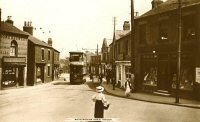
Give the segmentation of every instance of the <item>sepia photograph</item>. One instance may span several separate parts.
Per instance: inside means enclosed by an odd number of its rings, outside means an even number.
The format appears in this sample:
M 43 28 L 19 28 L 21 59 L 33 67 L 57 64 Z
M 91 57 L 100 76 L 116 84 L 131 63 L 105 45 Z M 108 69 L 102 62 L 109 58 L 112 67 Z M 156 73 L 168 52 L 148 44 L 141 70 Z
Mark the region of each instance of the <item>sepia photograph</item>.
M 200 122 L 200 0 L 0 0 L 0 122 Z

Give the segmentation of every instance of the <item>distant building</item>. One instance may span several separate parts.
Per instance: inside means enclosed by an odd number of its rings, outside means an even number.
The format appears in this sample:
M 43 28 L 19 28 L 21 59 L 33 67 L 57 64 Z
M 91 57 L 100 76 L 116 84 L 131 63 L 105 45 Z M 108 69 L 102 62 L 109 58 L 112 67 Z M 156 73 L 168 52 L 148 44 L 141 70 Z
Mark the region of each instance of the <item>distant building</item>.
M 123 30 L 117 30 L 114 32 L 113 41 L 110 45 L 110 62 L 112 65 L 113 72 L 115 72 L 113 77 L 116 77 L 116 81 L 118 85 L 119 83 L 121 87 L 123 87 L 126 80 L 126 78 L 128 78 L 130 77 L 131 63 L 131 39 L 130 35 L 131 33 L 130 29 L 130 25 L 129 21 L 125 21 L 123 26 Z
M 99 55 L 95 54 L 91 55 L 91 59 L 90 66 L 91 73 L 96 74 L 94 75 L 99 75 L 101 72 L 101 67 L 100 69 L 101 61 L 101 56 L 102 58 L 101 53 L 97 54 Z
M 0 66 L 0 88 L 3 88 L 11 86 L 25 86 L 27 82 L 27 75 L 26 77 L 27 71 L 27 50 L 28 34 L 22 31 L 16 27 L 14 26 L 14 22 L 11 18 L 11 16 L 8 16 L 7 20 L 4 22 L 0 20 Z M 0 12 L 0 19 L 1 17 L 1 10 Z
M 104 38 L 103 41 L 101 51 L 102 55 L 101 66 L 101 70 L 103 71 L 101 71 L 105 76 L 106 74 L 106 69 L 110 68 L 109 67 L 108 64 L 110 60 L 110 56 L 109 53 L 110 55 L 110 50 L 109 46 L 112 41 L 113 40 L 109 39 Z

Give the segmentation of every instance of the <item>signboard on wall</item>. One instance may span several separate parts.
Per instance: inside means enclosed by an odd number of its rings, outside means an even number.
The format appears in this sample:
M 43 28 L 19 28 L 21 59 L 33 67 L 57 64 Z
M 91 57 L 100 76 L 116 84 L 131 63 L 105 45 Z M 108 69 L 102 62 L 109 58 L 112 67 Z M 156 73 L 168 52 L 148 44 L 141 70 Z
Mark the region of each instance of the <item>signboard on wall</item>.
M 195 73 L 196 72 L 195 78 L 197 83 L 200 83 L 200 67 L 196 67 Z

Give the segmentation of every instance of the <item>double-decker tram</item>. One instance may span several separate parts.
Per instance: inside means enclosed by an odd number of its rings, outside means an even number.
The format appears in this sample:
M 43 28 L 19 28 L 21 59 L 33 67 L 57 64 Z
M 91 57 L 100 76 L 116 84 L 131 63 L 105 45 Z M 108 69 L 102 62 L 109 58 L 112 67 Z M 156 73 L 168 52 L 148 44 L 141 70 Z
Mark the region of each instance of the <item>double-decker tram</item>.
M 86 68 L 84 54 L 83 52 L 73 51 L 75 52 L 69 52 L 70 54 L 70 60 L 69 58 L 70 62 L 70 84 L 81 84 L 85 82 L 86 80 L 85 81 L 84 76 L 86 73 Z

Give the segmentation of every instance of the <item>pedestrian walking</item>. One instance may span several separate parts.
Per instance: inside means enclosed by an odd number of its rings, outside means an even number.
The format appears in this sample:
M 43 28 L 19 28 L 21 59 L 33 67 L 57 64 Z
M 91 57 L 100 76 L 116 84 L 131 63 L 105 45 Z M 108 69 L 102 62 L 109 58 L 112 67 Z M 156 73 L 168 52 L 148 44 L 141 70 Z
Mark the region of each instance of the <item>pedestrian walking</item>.
M 114 76 L 113 75 L 112 80 L 113 90 L 115 90 L 116 80 Z
M 108 103 L 103 93 L 102 93 L 104 90 L 105 89 L 101 86 L 97 86 L 99 87 L 96 87 L 97 94 L 96 94 L 92 96 L 92 100 L 95 102 L 94 115 L 95 118 L 103 118 L 104 116 L 104 109 L 108 109 L 110 105 L 110 103 Z
M 110 75 L 108 71 L 107 70 L 106 79 L 107 84 L 109 84 L 110 80 Z
M 99 84 L 101 85 L 103 79 L 103 75 L 104 74 L 100 73 L 99 78 L 100 83 Z
M 135 76 L 132 72 L 131 75 L 131 79 L 130 77 L 131 87 L 131 92 L 134 92 L 135 88 Z
M 125 96 L 129 97 L 130 95 L 131 90 L 131 86 L 130 79 L 128 77 L 125 83 Z
M 90 81 L 91 79 L 93 83 L 94 82 L 93 73 L 91 73 L 90 76 Z

